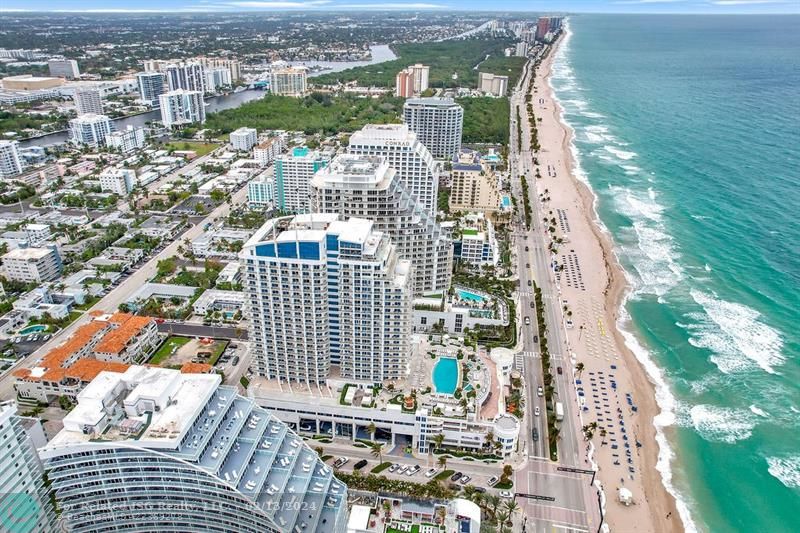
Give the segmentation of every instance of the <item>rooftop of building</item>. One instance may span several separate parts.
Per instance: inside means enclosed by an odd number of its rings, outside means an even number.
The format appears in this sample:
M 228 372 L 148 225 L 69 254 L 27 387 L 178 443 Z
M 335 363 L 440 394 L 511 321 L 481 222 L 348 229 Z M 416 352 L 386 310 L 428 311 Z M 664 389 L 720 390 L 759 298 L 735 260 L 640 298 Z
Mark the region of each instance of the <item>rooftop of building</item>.
M 410 98 L 405 101 L 404 106 L 405 107 L 417 106 L 454 107 L 460 107 L 453 98 L 447 97 L 418 97 L 416 98 Z
M 326 182 L 336 181 L 343 182 L 348 182 L 353 181 L 357 182 L 372 181 L 381 181 L 388 172 L 395 172 L 390 169 L 388 164 L 384 157 L 353 154 L 340 154 L 333 159 L 330 164 L 316 172 L 318 177 Z
M 18 248 L 8 252 L 1 257 L 5 260 L 13 259 L 22 260 L 37 260 L 46 257 L 54 251 L 50 248 Z
M 103 371 L 77 395 L 78 404 L 63 418 L 64 428 L 50 441 L 49 446 L 60 446 L 85 442 L 98 438 L 109 441 L 124 441 L 128 440 L 147 441 L 149 446 L 175 448 L 220 385 L 221 377 L 217 374 L 197 374 L 156 367 L 130 366 L 122 372 L 112 371 Z M 129 427 L 139 425 L 139 431 L 121 431 L 112 426 L 99 435 L 94 431 L 84 432 L 83 428 L 101 428 L 112 404 L 124 409 Z
M 360 130 L 353 133 L 350 138 L 350 144 L 363 144 L 382 143 L 385 141 L 402 141 L 411 142 L 416 139 L 416 134 L 408 128 L 407 124 L 367 124 Z

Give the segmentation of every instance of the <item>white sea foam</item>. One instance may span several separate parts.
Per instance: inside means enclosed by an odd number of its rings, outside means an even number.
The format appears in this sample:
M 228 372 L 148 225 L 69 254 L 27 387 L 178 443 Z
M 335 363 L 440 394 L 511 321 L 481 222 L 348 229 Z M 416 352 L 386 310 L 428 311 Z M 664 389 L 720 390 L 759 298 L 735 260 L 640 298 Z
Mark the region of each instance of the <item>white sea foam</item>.
M 768 470 L 771 475 L 776 478 L 784 485 L 789 488 L 800 488 L 800 455 L 795 455 L 786 457 L 770 457 L 766 458 L 768 465 Z
M 664 485 L 669 494 L 675 499 L 678 512 L 687 533 L 696 533 L 698 530 L 691 516 L 688 503 L 672 483 L 673 475 L 671 469 L 674 454 L 664 433 L 664 428 L 675 423 L 675 399 L 667 384 L 662 371 L 655 363 L 648 352 L 639 342 L 636 336 L 626 328 L 625 324 L 631 322 L 623 301 L 620 307 L 618 317 L 618 325 L 627 345 L 645 369 L 650 379 L 655 385 L 656 400 L 660 410 L 654 418 L 654 425 L 656 429 L 656 440 L 659 448 L 656 468 L 660 474 Z M 569 44 L 572 35 L 568 22 L 565 26 L 565 35 L 554 59 L 554 73 L 563 66 L 559 74 L 574 80 L 574 75 L 567 63 Z M 591 188 L 589 181 L 581 165 L 580 154 L 574 142 L 571 142 L 570 147 L 575 176 Z M 597 195 L 594 194 L 594 217 L 602 231 L 609 233 L 597 214 Z M 581 115 L 588 118 L 603 119 L 603 115 L 589 111 L 583 111 Z M 595 125 L 598 129 L 593 132 L 604 134 L 608 131 L 606 126 Z M 571 127 L 567 122 L 562 112 L 561 119 L 566 127 Z M 552 88 L 555 75 L 550 78 L 549 82 Z M 558 94 L 554 92 L 554 97 L 558 103 Z M 624 272 L 626 279 L 630 277 L 628 273 Z M 603 507 L 606 497 L 602 497 Z M 609 531 L 605 523 L 604 531 Z
M 769 416 L 766 412 L 755 405 L 750 405 L 749 408 L 752 413 L 764 418 L 769 418 Z
M 752 431 L 756 424 L 754 416 L 746 410 L 720 407 L 706 404 L 692 406 L 690 412 L 691 422 L 696 432 L 704 439 L 711 442 L 721 442 L 731 444 L 748 438 L 752 435 Z
M 607 145 L 603 147 L 603 148 L 610 153 L 616 157 L 624 161 L 630 160 L 638 155 L 634 152 L 626 151 L 621 149 L 616 146 Z
M 774 367 L 782 364 L 786 360 L 782 353 L 783 341 L 780 333 L 760 320 L 760 313 L 747 306 L 718 299 L 713 295 L 693 288 L 690 293 L 693 300 L 703 308 L 704 313 L 689 313 L 694 322 L 684 327 L 692 334 L 688 342 L 694 346 L 712 351 L 711 361 L 724 373 L 744 372 L 754 370 L 756 366 L 769 373 L 775 373 Z

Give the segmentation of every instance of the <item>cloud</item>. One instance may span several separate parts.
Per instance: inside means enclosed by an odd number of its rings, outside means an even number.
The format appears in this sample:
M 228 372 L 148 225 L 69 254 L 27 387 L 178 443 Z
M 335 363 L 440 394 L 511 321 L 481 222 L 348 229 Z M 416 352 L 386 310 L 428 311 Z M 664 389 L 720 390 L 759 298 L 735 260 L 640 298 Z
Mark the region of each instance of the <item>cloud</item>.
M 338 4 L 331 7 L 353 9 L 441 9 L 449 7 L 441 4 L 419 3 L 366 3 L 364 4 Z
M 238 1 L 224 2 L 225 6 L 256 9 L 276 9 L 317 7 L 329 4 L 332 0 L 315 0 L 303 1 L 281 0 L 273 1 Z
M 621 0 L 619 1 L 613 2 L 614 4 L 625 5 L 641 5 L 652 4 L 675 3 L 682 3 L 688 0 Z

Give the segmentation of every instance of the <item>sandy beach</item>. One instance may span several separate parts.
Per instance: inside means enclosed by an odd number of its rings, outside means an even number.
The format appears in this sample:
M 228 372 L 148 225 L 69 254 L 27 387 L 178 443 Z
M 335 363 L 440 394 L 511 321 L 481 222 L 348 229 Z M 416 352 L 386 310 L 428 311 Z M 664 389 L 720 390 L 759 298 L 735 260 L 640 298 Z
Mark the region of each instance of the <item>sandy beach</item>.
M 536 118 L 541 149 L 538 156 L 541 177 L 535 180 L 542 213 L 550 220 L 533 220 L 538 230 L 548 232 L 554 226 L 553 238 L 563 242 L 553 245 L 557 248 L 556 259 L 563 268 L 556 276 L 562 301 L 551 304 L 564 307 L 570 349 L 576 362 L 585 366 L 577 376 L 579 391 L 577 411 L 581 411 L 582 425 L 596 424 L 591 442 L 594 447 L 593 459 L 599 469 L 598 478 L 602 482 L 606 498 L 606 521 L 612 531 L 643 531 L 674 532 L 683 530 L 674 499 L 667 491 L 657 470 L 658 448 L 653 420 L 658 413 L 654 388 L 641 364 L 627 347 L 617 326 L 618 311 L 627 291 L 625 276 L 614 255 L 611 240 L 598 223 L 594 208 L 595 197 L 587 185 L 578 179 L 574 171 L 571 150 L 572 130 L 561 122 L 561 112 L 548 81 L 556 50 L 552 50 L 538 69 L 531 101 Z M 632 492 L 634 504 L 626 507 L 618 502 L 618 489 L 623 486 Z

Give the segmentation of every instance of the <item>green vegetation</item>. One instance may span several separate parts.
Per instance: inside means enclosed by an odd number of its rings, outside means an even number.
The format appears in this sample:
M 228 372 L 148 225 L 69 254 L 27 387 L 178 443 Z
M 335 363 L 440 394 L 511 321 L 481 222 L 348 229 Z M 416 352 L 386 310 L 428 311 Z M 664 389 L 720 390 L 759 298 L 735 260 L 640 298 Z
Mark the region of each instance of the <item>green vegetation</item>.
M 392 464 L 391 462 L 383 462 L 371 469 L 371 473 L 376 474 L 377 474 L 389 468 Z
M 478 72 L 472 69 L 490 54 L 490 58 L 485 63 L 497 71 L 488 70 L 484 71 L 500 74 L 508 73 L 499 69 L 517 68 L 517 73 L 508 72 L 509 76 L 514 75 L 514 81 L 518 78 L 521 64 L 517 67 L 504 57 L 504 49 L 512 44 L 510 39 L 481 39 L 456 40 L 437 42 L 407 43 L 392 46 L 399 59 L 374 65 L 352 68 L 339 72 L 326 74 L 313 78 L 313 83 L 323 85 L 358 80 L 360 85 L 370 86 L 393 87 L 397 71 L 419 62 L 430 67 L 429 83 L 431 88 L 452 87 L 477 87 Z M 458 75 L 455 81 L 452 77 L 454 73 Z
M 525 65 L 527 58 L 514 56 L 508 57 L 504 55 L 493 55 L 479 66 L 479 71 L 504 76 L 508 76 L 508 89 L 510 92 L 517 83 Z
M 250 381 L 246 376 L 242 376 L 240 379 L 240 383 L 244 389 L 247 389 L 249 386 Z
M 206 259 L 204 271 L 200 272 L 183 268 L 170 282 L 175 284 L 206 289 L 214 286 L 216 280 L 223 266 L 220 262 Z M 159 263 L 159 269 L 160 271 L 161 260 Z
M 171 356 L 174 348 L 176 352 L 181 347 L 188 343 L 191 339 L 187 337 L 174 336 L 170 336 L 161 346 L 152 357 L 148 364 L 159 365 L 164 361 Z
M 509 137 L 509 127 L 510 107 L 508 98 L 501 98 L 481 97 L 479 98 L 461 98 L 456 101 L 464 108 L 464 117 L 462 135 L 462 141 L 467 144 L 478 143 L 507 144 Z
M 552 461 L 558 461 L 558 453 L 557 444 L 560 431 L 556 424 L 554 395 L 555 389 L 553 376 L 550 371 L 551 369 L 551 359 L 547 342 L 546 333 L 547 329 L 544 316 L 544 307 L 542 293 L 541 289 L 534 283 L 533 287 L 537 318 L 537 324 L 539 335 L 539 343 L 541 355 L 541 361 L 543 373 L 544 391 L 548 430 L 548 440 L 550 451 L 550 457 Z
M 404 100 L 388 96 L 375 99 L 358 98 L 354 96 L 344 96 L 334 97 L 327 94 L 313 93 L 304 98 L 299 98 L 269 95 L 261 99 L 246 103 L 237 108 L 223 111 L 209 115 L 205 126 L 217 132 L 227 133 L 245 125 L 261 130 L 266 129 L 281 129 L 293 131 L 301 130 L 310 135 L 320 132 L 330 135 L 345 131 L 355 131 L 369 123 L 398 123 Z
M 228 344 L 227 340 L 223 341 L 214 341 L 214 343 L 210 355 L 206 361 L 206 363 L 212 366 L 216 364 L 221 356 L 224 352 Z
M 65 115 L 53 114 L 45 115 L 18 113 L 11 111 L 2 110 L 0 113 L 0 131 L 5 132 L 15 132 L 21 137 L 26 137 L 22 130 L 33 129 L 47 131 L 54 131 L 66 128 L 68 117 Z
M 173 142 L 165 144 L 162 148 L 172 151 L 194 151 L 197 155 L 199 157 L 203 156 L 220 147 L 220 144 L 188 141 L 183 141 L 179 142 Z
M 529 189 L 526 177 L 523 174 L 521 177 L 521 184 L 523 196 L 523 203 L 525 220 L 527 229 L 530 230 L 532 222 L 532 209 L 530 204 Z
M 446 469 L 439 473 L 434 477 L 434 480 L 439 481 L 443 481 L 447 479 L 454 474 L 454 470 L 448 469 Z
M 450 499 L 455 495 L 453 491 L 445 487 L 437 481 L 432 480 L 424 484 L 420 484 L 409 481 L 392 479 L 371 474 L 365 476 L 358 473 L 349 473 L 340 471 L 336 473 L 336 477 L 343 482 L 350 488 L 357 490 L 363 490 L 375 492 L 381 491 L 399 495 L 406 495 L 416 498 Z

